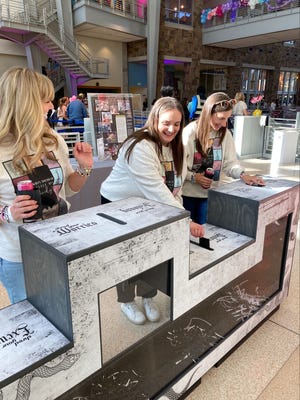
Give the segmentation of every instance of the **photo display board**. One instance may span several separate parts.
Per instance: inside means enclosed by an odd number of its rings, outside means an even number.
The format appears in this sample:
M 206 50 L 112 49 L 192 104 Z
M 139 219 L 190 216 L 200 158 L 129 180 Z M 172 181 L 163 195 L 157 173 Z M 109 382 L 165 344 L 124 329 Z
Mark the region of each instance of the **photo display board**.
M 119 146 L 128 136 L 134 132 L 134 110 L 141 108 L 141 95 L 113 93 L 88 93 L 89 114 L 91 119 L 91 139 L 94 155 L 98 156 L 99 160 L 116 159 Z

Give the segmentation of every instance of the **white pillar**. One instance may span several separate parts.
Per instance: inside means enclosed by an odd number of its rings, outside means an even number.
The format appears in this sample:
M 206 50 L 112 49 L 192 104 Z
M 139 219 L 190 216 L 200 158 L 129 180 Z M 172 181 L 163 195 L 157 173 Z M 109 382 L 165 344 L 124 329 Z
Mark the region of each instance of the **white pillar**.
M 147 54 L 148 52 L 147 61 L 147 90 L 148 104 L 150 105 L 152 101 L 156 96 L 157 74 L 158 52 L 159 35 L 160 23 L 160 18 L 161 0 L 157 0 L 148 2 L 147 13 L 147 25 L 148 29 L 147 40 Z
M 28 67 L 37 71 L 41 73 L 42 71 L 42 62 L 41 51 L 36 45 L 32 44 L 25 46 L 25 48 L 26 54 Z

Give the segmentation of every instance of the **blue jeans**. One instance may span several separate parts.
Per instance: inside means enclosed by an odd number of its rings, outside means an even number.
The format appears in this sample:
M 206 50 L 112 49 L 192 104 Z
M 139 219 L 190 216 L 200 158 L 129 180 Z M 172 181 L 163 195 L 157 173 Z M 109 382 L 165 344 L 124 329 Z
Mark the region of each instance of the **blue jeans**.
M 26 292 L 24 276 L 23 268 L 23 264 L 20 262 L 11 262 L 0 258 L 0 280 L 7 291 L 10 301 L 13 304 L 19 301 L 26 299 Z
M 182 196 L 183 200 L 183 205 L 186 210 L 190 211 L 191 215 L 191 219 L 195 222 L 199 224 L 203 224 L 206 223 L 207 219 L 207 212 L 208 202 L 207 198 L 198 198 L 192 197 Z

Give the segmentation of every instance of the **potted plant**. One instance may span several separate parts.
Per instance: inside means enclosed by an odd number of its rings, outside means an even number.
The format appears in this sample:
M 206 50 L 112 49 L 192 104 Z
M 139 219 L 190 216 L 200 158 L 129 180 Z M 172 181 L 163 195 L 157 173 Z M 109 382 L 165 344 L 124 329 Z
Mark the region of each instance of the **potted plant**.
M 253 96 L 250 100 L 250 101 L 252 104 L 256 104 L 256 108 L 253 112 L 252 115 L 254 116 L 258 116 L 262 115 L 262 111 L 259 107 L 260 103 L 264 96 L 263 95 L 259 95 L 255 97 Z

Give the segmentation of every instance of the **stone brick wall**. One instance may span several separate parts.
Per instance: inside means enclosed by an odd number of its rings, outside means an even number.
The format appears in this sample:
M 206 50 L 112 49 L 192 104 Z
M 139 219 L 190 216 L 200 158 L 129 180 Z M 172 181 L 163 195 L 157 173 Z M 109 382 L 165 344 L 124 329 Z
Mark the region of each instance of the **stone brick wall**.
M 277 43 L 250 47 L 238 49 L 227 49 L 219 47 L 207 46 L 202 46 L 202 26 L 199 21 L 202 8 L 202 2 L 198 1 L 194 2 L 193 28 L 189 30 L 169 26 L 164 23 L 164 12 L 165 2 L 162 0 L 160 28 L 160 36 L 158 56 L 157 77 L 157 86 L 156 91 L 158 97 L 160 88 L 164 83 L 165 74 L 164 67 L 164 56 L 187 57 L 192 59 L 191 63 L 186 63 L 183 68 L 184 72 L 184 78 L 182 84 L 182 97 L 189 97 L 195 93 L 200 81 L 200 59 L 205 59 L 214 60 L 220 62 L 233 62 L 237 65 L 233 67 L 224 66 L 223 70 L 225 71 L 227 84 L 226 91 L 230 96 L 234 96 L 236 92 L 241 90 L 242 70 L 242 64 L 265 65 L 275 67 L 267 72 L 266 98 L 269 100 L 274 97 L 276 98 L 280 68 L 284 67 L 289 68 L 295 68 L 295 71 L 299 70 L 300 60 L 300 40 L 296 42 L 296 47 L 284 47 L 282 43 Z M 128 43 L 128 56 L 139 56 L 147 54 L 147 45 L 146 40 Z M 298 103 L 300 103 L 300 79 L 298 79 Z M 218 62 L 217 67 L 221 67 Z

